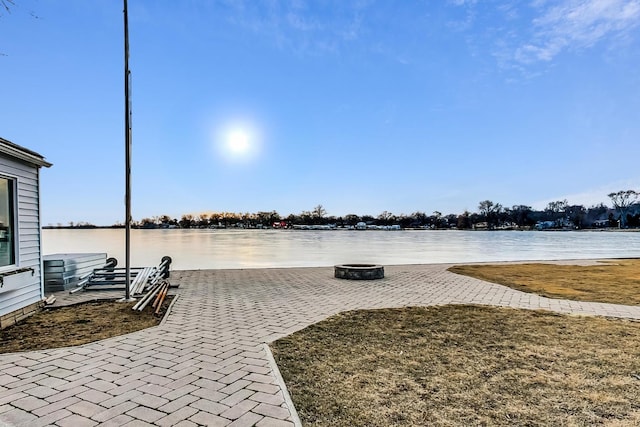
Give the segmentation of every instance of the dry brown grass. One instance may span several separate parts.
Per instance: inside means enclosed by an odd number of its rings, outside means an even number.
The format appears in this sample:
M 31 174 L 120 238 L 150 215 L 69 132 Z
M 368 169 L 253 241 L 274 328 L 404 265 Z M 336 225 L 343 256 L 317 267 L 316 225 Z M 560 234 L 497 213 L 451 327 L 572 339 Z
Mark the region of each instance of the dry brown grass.
M 342 313 L 275 342 L 271 347 L 304 425 L 319 426 L 563 426 L 640 426 L 640 324 L 628 321 L 591 317 L 579 317 L 505 308 L 451 305 L 438 307 L 373 310 Z
M 172 297 L 168 296 L 159 315 L 155 316 L 150 304 L 141 312 L 132 310 L 133 302 L 100 301 L 83 303 L 71 306 L 52 309 L 46 309 L 27 318 L 16 324 L 0 331 L 0 353 L 48 349 L 78 345 L 129 333 L 154 326 L 159 324 L 170 303 Z
M 546 264 L 535 263 L 531 264 L 469 265 L 459 265 L 451 267 L 449 271 L 504 285 L 521 291 L 535 293 L 547 297 L 586 301 L 633 305 L 640 305 L 640 260 L 636 259 L 609 261 L 589 266 Z

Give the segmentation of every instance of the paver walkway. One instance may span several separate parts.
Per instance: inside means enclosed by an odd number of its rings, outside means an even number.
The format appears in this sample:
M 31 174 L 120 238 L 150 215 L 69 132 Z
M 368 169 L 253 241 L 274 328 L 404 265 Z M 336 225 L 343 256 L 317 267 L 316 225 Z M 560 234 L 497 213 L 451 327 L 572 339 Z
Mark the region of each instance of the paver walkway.
M 172 273 L 172 282 L 180 284 L 179 296 L 162 326 L 119 337 L 71 348 L 0 355 L 0 425 L 19 426 L 144 426 L 148 425 L 171 426 L 293 426 L 293 417 L 268 362 L 263 343 L 272 341 L 341 311 L 355 309 L 457 303 L 485 304 L 533 309 L 547 309 L 566 313 L 603 315 L 640 319 L 640 307 L 635 307 L 548 299 L 447 272 L 447 265 L 386 266 L 384 279 L 372 282 L 333 279 L 333 268 L 180 271 Z

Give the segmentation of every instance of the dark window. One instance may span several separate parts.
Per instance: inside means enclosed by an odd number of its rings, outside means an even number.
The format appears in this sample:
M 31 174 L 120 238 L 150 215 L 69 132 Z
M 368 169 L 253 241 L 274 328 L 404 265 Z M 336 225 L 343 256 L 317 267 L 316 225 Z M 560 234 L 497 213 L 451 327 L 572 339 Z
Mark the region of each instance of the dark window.
M 15 264 L 15 232 L 14 209 L 14 180 L 0 177 L 0 267 L 11 265 Z

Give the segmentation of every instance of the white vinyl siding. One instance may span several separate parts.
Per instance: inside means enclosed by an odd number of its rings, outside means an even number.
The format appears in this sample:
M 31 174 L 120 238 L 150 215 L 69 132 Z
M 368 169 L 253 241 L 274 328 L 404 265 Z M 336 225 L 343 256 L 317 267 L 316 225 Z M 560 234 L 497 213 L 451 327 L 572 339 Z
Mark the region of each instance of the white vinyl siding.
M 16 232 L 15 239 L 15 265 L 0 268 L 0 273 L 9 273 L 18 269 L 30 268 L 35 272 L 18 288 L 3 292 L 0 288 L 0 316 L 37 302 L 42 299 L 41 274 L 41 241 L 39 203 L 39 167 L 24 161 L 13 158 L 5 154 L 0 153 L 0 175 L 15 181 L 14 208 Z

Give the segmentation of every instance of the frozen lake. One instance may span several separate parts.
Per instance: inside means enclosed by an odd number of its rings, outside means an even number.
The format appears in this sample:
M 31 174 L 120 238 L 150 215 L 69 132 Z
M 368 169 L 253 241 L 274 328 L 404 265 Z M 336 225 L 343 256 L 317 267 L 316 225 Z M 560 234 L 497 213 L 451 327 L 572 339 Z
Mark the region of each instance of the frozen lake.
M 640 232 L 604 232 L 468 231 L 367 231 L 231 230 L 173 229 L 169 230 L 132 230 L 132 266 L 150 266 L 159 264 L 161 257 L 169 254 L 173 260 L 172 269 L 208 269 L 329 266 L 346 263 L 373 263 L 382 265 L 502 261 L 640 257 Z M 118 260 L 119 266 L 124 266 L 124 229 L 45 229 L 43 233 L 43 253 L 105 252 Z

